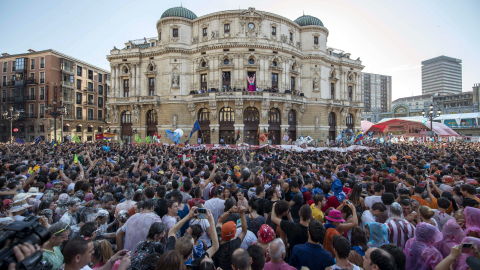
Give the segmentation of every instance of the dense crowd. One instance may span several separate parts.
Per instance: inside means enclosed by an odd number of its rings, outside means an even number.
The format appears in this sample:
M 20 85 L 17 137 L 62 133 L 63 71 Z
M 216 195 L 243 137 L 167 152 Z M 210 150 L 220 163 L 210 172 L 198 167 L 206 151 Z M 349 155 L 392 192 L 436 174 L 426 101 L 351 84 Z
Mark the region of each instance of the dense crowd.
M 166 145 L 101 143 L 52 145 L 48 144 L 0 144 L 0 227 L 35 215 L 50 234 L 48 240 L 41 245 L 19 244 L 12 249 L 19 262 L 33 253 L 41 251 L 43 263 L 51 269 L 131 269 L 135 270 L 220 269 L 312 269 L 383 269 L 480 269 L 480 203 L 479 192 L 480 166 L 480 143 L 446 142 L 370 145 L 372 149 L 350 152 L 320 151 L 293 152 L 266 147 L 255 150 L 195 150 Z

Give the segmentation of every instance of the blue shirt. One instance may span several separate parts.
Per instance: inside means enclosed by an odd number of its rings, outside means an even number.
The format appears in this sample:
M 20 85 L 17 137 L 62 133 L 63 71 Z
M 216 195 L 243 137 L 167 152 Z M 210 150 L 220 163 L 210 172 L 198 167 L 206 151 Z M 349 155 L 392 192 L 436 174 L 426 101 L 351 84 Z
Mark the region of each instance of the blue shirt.
M 320 244 L 313 244 L 306 242 L 308 243 L 295 245 L 292 252 L 290 260 L 290 265 L 300 270 L 302 266 L 306 266 L 310 269 L 323 270 L 327 267 L 335 264 L 334 259 L 329 252 L 324 249 Z

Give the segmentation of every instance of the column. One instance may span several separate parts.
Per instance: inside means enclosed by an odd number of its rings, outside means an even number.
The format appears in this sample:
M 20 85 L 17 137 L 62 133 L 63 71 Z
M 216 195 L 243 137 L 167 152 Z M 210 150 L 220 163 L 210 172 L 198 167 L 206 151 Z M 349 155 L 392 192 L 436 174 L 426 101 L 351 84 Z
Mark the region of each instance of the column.
M 210 142 L 213 144 L 219 144 L 219 124 L 210 124 Z
M 115 81 L 116 75 L 116 68 L 115 66 L 111 66 L 112 72 L 111 76 L 112 86 L 111 92 L 108 94 L 112 97 L 116 97 L 116 79 Z M 106 88 L 105 91 L 107 90 Z

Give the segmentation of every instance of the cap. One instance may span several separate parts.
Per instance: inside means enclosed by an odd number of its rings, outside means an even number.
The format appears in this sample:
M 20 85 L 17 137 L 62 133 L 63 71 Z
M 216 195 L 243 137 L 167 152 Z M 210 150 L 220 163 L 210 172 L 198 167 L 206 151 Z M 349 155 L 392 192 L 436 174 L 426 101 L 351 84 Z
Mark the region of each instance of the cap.
M 231 221 L 228 221 L 222 225 L 221 232 L 222 241 L 223 240 L 228 241 L 234 238 L 235 236 L 236 230 L 236 226 L 235 222 Z

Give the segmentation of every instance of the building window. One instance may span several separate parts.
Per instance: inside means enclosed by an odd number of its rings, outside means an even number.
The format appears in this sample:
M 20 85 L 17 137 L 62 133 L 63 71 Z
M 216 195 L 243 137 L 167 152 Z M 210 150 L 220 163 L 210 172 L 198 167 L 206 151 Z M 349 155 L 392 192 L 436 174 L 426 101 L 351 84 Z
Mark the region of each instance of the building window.
M 76 88 L 77 90 L 81 90 L 82 81 L 79 79 L 77 79 L 76 82 Z
M 2 93 L 2 102 L 6 102 L 7 98 L 7 94 L 6 90 L 3 90 Z
M 319 37 L 318 36 L 314 36 L 314 45 L 318 45 L 319 43 Z
M 94 96 L 92 95 L 88 95 L 88 105 L 94 105 Z
M 205 90 L 206 92 L 207 88 L 207 74 L 200 74 L 200 88 L 201 90 Z
M 151 77 L 152 78 L 148 78 L 148 91 L 149 89 L 148 94 L 150 96 L 154 96 L 155 94 L 155 78 Z
M 351 101 L 353 100 L 353 86 L 349 85 L 351 86 L 348 86 L 348 100 Z
M 101 76 L 103 75 L 99 73 L 98 76 L 98 82 L 101 83 L 102 83 L 103 76 Z
M 290 32 L 289 34 L 289 38 L 292 43 L 293 41 L 293 32 Z
M 92 70 L 88 70 L 88 79 L 93 80 L 93 71 Z
M 34 74 L 33 72 L 29 74 L 29 78 L 27 79 L 31 80 L 34 80 L 35 78 L 35 72 Z
M 99 108 L 103 107 L 103 97 L 98 97 L 98 107 L 101 107 Z
M 248 64 L 252 65 L 255 64 L 255 60 L 253 57 L 249 58 L 248 63 Z
M 42 57 L 40 59 L 40 68 L 45 68 L 45 59 L 46 58 Z
M 82 126 L 78 125 L 77 127 L 76 125 L 76 132 L 82 132 Z
M 87 128 L 87 132 L 93 132 L 93 127 L 92 126 L 88 126 Z M 87 138 L 87 140 L 88 140 L 88 139 Z
M 78 120 L 82 120 L 83 118 L 82 113 L 83 109 L 81 107 L 77 107 L 76 110 L 76 119 Z
M 81 78 L 82 74 L 82 67 L 81 66 L 77 66 L 77 76 L 80 76 Z
M 129 97 L 129 81 L 128 79 L 124 79 L 123 82 L 123 97 Z
M 102 127 L 98 127 L 97 130 L 97 132 L 102 133 L 100 132 L 104 132 L 103 131 Z M 100 110 L 99 112 L 101 112 Z M 100 117 L 99 116 L 99 118 L 100 118 Z
M 230 63 L 229 59 L 227 58 L 225 58 L 223 62 L 224 65 L 229 65 Z
M 173 28 L 172 31 L 172 35 L 174 38 L 178 38 L 179 34 L 179 32 L 178 28 Z
M 277 73 L 272 73 L 271 82 L 272 80 L 272 90 L 278 90 L 278 84 L 279 74 Z
M 30 69 L 35 69 L 35 59 L 31 59 L 30 62 L 31 66 L 30 64 Z
M 3 62 L 3 72 L 7 72 L 7 68 L 8 62 Z
M 205 37 L 208 35 L 207 28 L 202 28 L 202 36 Z
M 330 89 L 331 99 L 335 99 L 335 83 L 331 82 L 330 85 Z
M 97 112 L 98 120 L 101 120 L 99 121 L 103 120 L 103 111 L 102 110 L 98 110 Z M 99 127 L 99 132 L 101 132 L 100 128 Z
M 94 87 L 93 82 L 88 82 L 88 91 L 94 91 Z
M 34 108 L 34 104 L 29 104 L 28 111 L 28 113 L 29 117 L 33 118 L 34 116 L 34 111 L 35 113 Z
M 40 100 L 45 100 L 45 87 L 40 87 Z
M 40 72 L 40 83 L 45 83 L 45 72 Z
M 29 132 L 34 133 L 32 132 L 36 132 L 35 131 L 34 125 L 30 125 L 29 128 Z
M 41 132 L 45 132 L 45 128 L 44 125 L 39 125 L 39 131 Z
M 272 26 L 271 29 L 271 34 L 274 36 L 276 36 L 277 31 L 276 26 Z
M 99 95 L 103 95 L 103 85 L 98 85 L 98 93 Z
M 40 118 L 45 118 L 45 104 L 41 103 L 43 104 L 40 104 L 40 110 L 39 108 L 40 114 Z
M 77 105 L 81 105 L 82 101 L 82 93 L 76 93 L 76 103 Z
M 88 109 L 88 113 L 87 111 L 88 115 L 88 120 L 94 120 L 93 111 L 93 109 Z
M 224 24 L 224 33 L 226 34 L 230 33 L 230 24 Z
M 30 88 L 29 93 L 29 99 L 31 100 L 35 100 L 35 88 L 31 87 L 33 88 Z
M 229 90 L 231 86 L 231 72 L 229 71 L 223 71 L 222 74 L 222 85 L 224 90 Z
M 291 79 L 291 90 L 294 91 L 296 86 L 296 78 L 292 76 Z
M 7 76 L 3 76 L 2 79 L 2 86 L 7 86 Z

